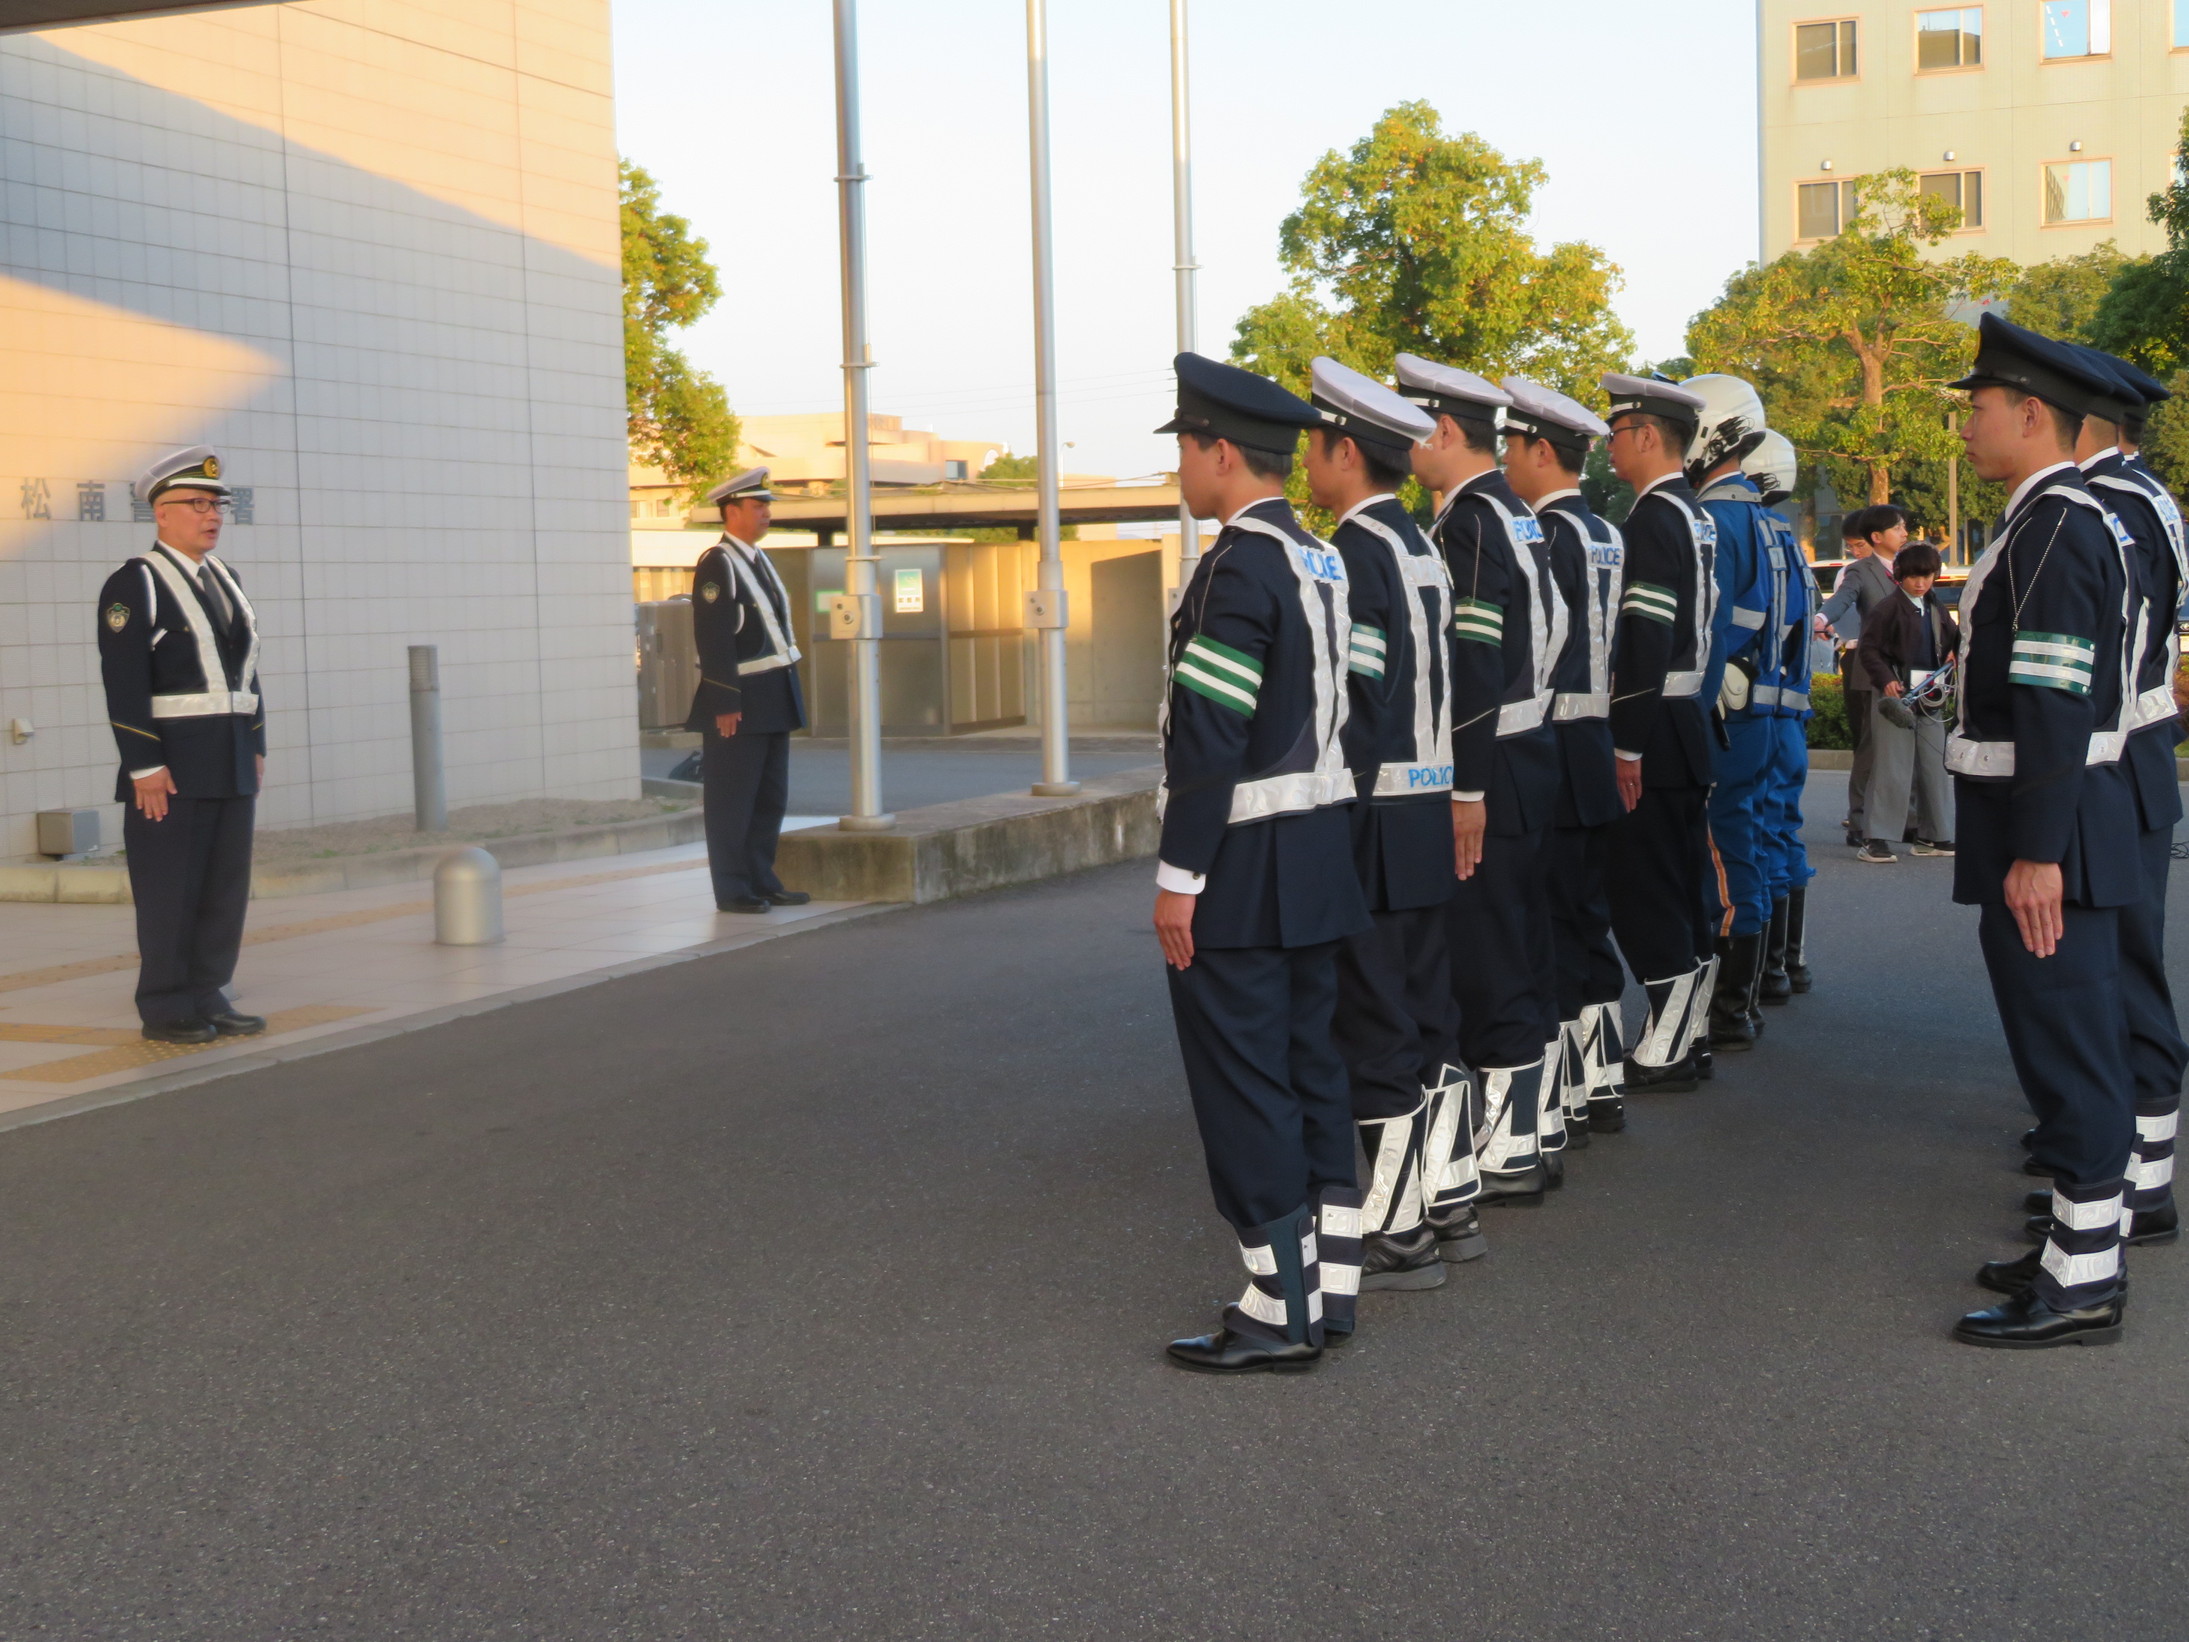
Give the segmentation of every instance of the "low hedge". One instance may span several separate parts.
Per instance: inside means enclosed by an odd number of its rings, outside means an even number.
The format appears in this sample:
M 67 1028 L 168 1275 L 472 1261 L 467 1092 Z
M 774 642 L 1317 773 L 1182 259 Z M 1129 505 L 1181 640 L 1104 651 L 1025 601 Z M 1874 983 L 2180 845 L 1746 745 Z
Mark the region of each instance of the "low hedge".
M 1813 749 L 1851 750 L 1852 742 L 1841 678 L 1837 673 L 1820 673 L 1813 676 L 1810 691 L 1810 702 L 1813 714 L 1807 725 L 1807 745 Z

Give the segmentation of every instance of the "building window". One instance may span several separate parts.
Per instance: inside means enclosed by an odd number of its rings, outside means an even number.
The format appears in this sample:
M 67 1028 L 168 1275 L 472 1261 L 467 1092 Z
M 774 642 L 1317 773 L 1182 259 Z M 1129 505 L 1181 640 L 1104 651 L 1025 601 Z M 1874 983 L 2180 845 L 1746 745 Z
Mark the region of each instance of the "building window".
M 2044 169 L 2044 221 L 2046 225 L 2109 220 L 2112 214 L 2111 193 L 2111 165 L 2109 159 L 2048 164 Z
M 1917 13 L 1917 64 L 1919 72 L 1925 72 L 1980 67 L 1982 61 L 1983 9 L 1979 6 L 1921 11 Z
M 1797 193 L 1797 240 L 1823 240 L 1836 236 L 1852 219 L 1856 212 L 1855 184 L 1850 180 L 1800 184 Z
M 2189 0 L 2173 0 L 2172 11 L 2171 44 L 2176 49 L 2189 48 Z
M 945 460 L 945 479 L 956 481 L 962 481 L 968 477 L 967 464 L 964 460 Z
M 2041 0 L 2041 46 L 2044 59 L 2066 59 L 2110 54 L 2110 0 Z
M 1957 208 L 1961 212 L 1960 230 L 1980 230 L 1984 226 L 1983 209 L 1983 173 L 1979 170 L 1924 173 L 1919 178 L 1920 193 L 1941 199 Z
M 1798 82 L 1854 77 L 1857 73 L 1856 20 L 1847 20 L 1796 24 L 1795 29 L 1795 77 Z

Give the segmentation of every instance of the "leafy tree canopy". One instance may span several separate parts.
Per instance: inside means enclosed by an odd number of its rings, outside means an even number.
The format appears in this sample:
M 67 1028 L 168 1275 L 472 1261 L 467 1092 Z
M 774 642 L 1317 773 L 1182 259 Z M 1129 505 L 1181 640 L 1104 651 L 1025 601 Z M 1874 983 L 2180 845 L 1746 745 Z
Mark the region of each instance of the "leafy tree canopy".
M 661 210 L 658 186 L 645 170 L 625 160 L 620 164 L 624 326 L 629 442 L 635 460 L 662 467 L 673 481 L 688 484 L 726 476 L 736 459 L 740 428 L 719 382 L 693 367 L 667 340 L 668 331 L 689 326 L 716 305 L 721 289 L 704 240 L 693 236 L 688 220 Z
M 1609 307 L 1620 273 L 1594 245 L 1570 241 L 1540 251 L 1525 229 L 1534 194 L 1546 177 L 1540 161 L 1511 161 L 1475 134 L 1445 135 L 1434 107 L 1416 100 L 1390 108 L 1349 152 L 1328 151 L 1304 180 L 1302 204 L 1280 226 L 1280 252 L 1291 286 L 1241 318 L 1231 352 L 1233 360 L 1304 392 L 1312 356 L 1322 352 L 1379 378 L 1388 375 L 1396 352 L 1408 351 L 1495 377 L 1518 372 L 1600 405 L 1599 376 L 1625 365 L 1633 340 Z

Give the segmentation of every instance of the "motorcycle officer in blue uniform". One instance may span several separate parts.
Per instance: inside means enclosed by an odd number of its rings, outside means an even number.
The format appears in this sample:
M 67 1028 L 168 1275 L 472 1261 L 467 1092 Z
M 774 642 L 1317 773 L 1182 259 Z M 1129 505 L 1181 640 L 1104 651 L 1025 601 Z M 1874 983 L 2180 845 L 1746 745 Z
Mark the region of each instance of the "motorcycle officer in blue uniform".
M 1359 1274 L 1361 1209 L 1349 1077 L 1332 1043 L 1339 944 L 1371 927 L 1354 864 L 1349 814 L 1356 792 L 1344 749 L 1352 643 L 1348 580 L 1341 556 L 1299 524 L 1283 494 L 1301 430 L 1321 421 L 1311 405 L 1263 377 L 1189 353 L 1177 355 L 1178 413 L 1157 432 L 1178 434 L 1181 494 L 1196 516 L 1223 520 L 1223 530 L 1199 561 L 1172 617 L 1162 741 L 1164 768 L 1154 924 L 1165 960 L 1174 1019 L 1217 1210 L 1234 1228 L 1250 1280 L 1213 1333 L 1171 1342 L 1169 1361 L 1199 1372 L 1306 1371 L 1328 1340 L 1351 1335 Z
M 1305 463 L 1312 502 L 1338 519 L 1331 539 L 1346 564 L 1350 618 L 1348 754 L 1358 793 L 1352 812 L 1355 859 L 1373 924 L 1339 946 L 1335 1042 L 1351 1079 L 1353 1113 L 1370 1167 L 1363 1209 L 1361 1288 L 1365 1290 L 1430 1288 L 1445 1282 L 1444 1264 L 1487 1252 L 1482 1236 L 1441 1239 L 1426 1220 L 1423 1170 L 1430 1092 L 1442 1083 L 1443 1068 L 1458 1061 L 1447 942 L 1447 907 L 1456 885 L 1451 796 L 1451 589 L 1446 565 L 1395 494 L 1409 476 L 1411 448 L 1436 430 L 1427 414 L 1380 383 L 1326 357 L 1312 361 L 1312 404 L 1323 419 L 1306 440 Z
M 2015 1070 L 2037 1121 L 2031 1157 L 2052 1174 L 2051 1209 L 2038 1250 L 1982 1268 L 1977 1281 L 2007 1296 L 2001 1304 L 1963 1316 L 1952 1332 L 1964 1344 L 2021 1349 L 2115 1340 L 2123 1328 L 2122 1236 L 2126 1177 L 2137 1132 L 2121 976 L 2121 916 L 2145 896 L 2136 795 L 2121 762 L 2133 713 L 2136 677 L 2134 545 L 2072 459 L 2084 415 L 2109 403 L 2114 384 L 2075 349 L 1985 313 L 1974 370 L 1952 386 L 1970 390 L 1971 408 L 1959 432 L 1974 472 L 2011 490 L 2002 530 L 1972 571 L 1961 602 L 1960 719 L 1947 745 L 1959 820 L 1953 897 L 1979 908 L 1979 940 Z
M 1774 510 L 1792 494 L 1799 473 L 1796 452 L 1784 435 L 1771 430 L 1743 462 L 1743 469 L 1757 486 L 1773 535 L 1770 553 L 1778 616 L 1751 699 L 1769 716 L 1772 745 L 1759 803 L 1760 857 L 1771 903 L 1757 1002 L 1777 1006 L 1810 989 L 1811 978 L 1805 962 L 1806 888 L 1813 873 L 1801 837 L 1803 796 L 1808 772 L 1807 724 L 1810 718 L 1810 639 L 1818 602 L 1816 586 L 1791 525 Z
M 1687 475 L 1716 527 L 1716 600 L 1712 636 L 1712 669 L 1718 679 L 1714 710 L 1723 737 L 1707 808 L 1716 885 L 1721 886 L 1713 955 L 1717 961 L 1709 1003 L 1708 1031 L 1711 1048 L 1740 1051 L 1752 1048 L 1763 1029 L 1755 998 L 1771 911 L 1763 859 L 1766 851 L 1761 817 L 1773 751 L 1782 587 L 1772 571 L 1771 552 L 1777 538 L 1756 486 L 1740 466 L 1766 434 L 1763 405 L 1751 384 L 1730 375 L 1707 372 L 1682 383 L 1705 403 L 1687 454 Z

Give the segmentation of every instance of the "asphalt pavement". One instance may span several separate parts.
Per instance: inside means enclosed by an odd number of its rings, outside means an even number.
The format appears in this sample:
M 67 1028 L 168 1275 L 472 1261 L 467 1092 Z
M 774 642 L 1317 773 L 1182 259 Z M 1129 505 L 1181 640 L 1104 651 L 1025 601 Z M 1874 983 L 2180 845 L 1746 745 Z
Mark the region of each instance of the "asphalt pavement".
M 1490 1216 L 1491 1253 L 1433 1293 L 1367 1296 L 1360 1340 L 1304 1377 L 1209 1380 L 1166 1367 L 1161 1342 L 1208 1325 L 1242 1275 L 1208 1200 L 1164 1000 L 1145 862 L 830 929 L 0 1136 L 0 1632 L 8 1639 L 1001 1638 L 2006 1639 L 2166 1642 L 2188 1634 L 2189 1248 L 2136 1251 L 2128 1339 L 2117 1347 L 2009 1355 L 1950 1343 L 1977 1262 L 2017 1251 L 2020 1107 L 1947 861 L 1858 866 L 1832 840 L 1839 779 L 1818 777 L 1811 992 L 1698 1093 L 1636 1100 L 1628 1132 L 1590 1146 L 1547 1208 Z

